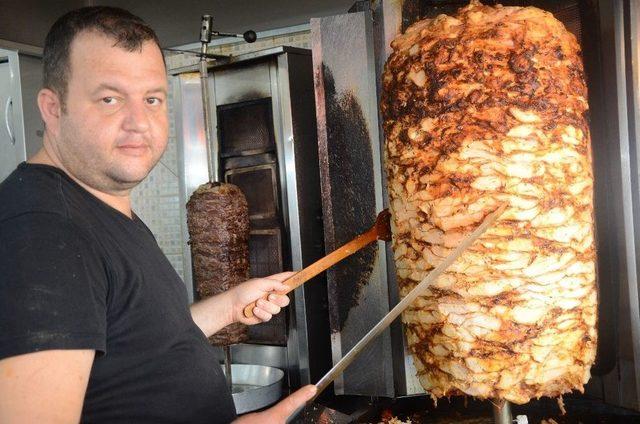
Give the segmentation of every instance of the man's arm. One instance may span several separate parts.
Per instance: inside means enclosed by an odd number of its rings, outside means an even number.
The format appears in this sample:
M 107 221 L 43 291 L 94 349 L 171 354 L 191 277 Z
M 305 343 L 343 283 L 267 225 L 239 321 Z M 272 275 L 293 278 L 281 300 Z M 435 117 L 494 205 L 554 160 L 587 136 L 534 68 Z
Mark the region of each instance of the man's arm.
M 91 368 L 95 354 L 95 350 L 47 350 L 10 357 L 0 360 L 0 423 L 17 423 L 65 424 L 79 422 Z
M 284 291 L 288 288 L 281 282 L 292 276 L 292 272 L 286 272 L 267 277 L 251 279 L 223 293 L 195 303 L 191 305 L 191 314 L 194 321 L 207 337 L 211 336 L 226 326 L 235 322 L 251 325 L 269 321 L 273 315 L 278 314 L 283 307 L 289 304 L 288 296 L 271 293 Z M 257 305 L 254 309 L 254 317 L 246 318 L 243 313 L 244 307 L 257 300 Z M 268 301 L 261 299 L 265 294 L 269 294 Z

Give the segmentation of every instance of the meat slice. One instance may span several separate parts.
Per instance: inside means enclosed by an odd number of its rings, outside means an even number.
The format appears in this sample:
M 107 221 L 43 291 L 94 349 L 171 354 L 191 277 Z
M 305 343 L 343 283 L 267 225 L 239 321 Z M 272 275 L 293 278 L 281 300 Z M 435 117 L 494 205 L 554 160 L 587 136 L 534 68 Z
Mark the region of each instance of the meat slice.
M 225 183 L 207 183 L 200 186 L 193 194 L 187 204 L 187 218 L 192 256 L 194 279 L 198 296 L 202 299 L 221 293 L 249 279 L 249 227 L 248 206 L 244 195 L 237 186 Z M 211 344 L 224 346 L 242 342 L 248 338 L 248 329 L 246 325 L 234 323 L 210 337 Z
M 593 226 L 592 173 L 585 79 L 577 40 L 549 13 L 533 7 L 487 7 L 474 0 L 454 16 L 443 15 L 415 23 L 392 42 L 393 51 L 386 64 L 383 79 L 382 111 L 386 138 L 385 156 L 392 218 L 393 246 L 401 295 L 405 295 L 502 201 L 510 205 L 499 221 L 436 281 L 403 315 L 405 332 L 422 387 L 435 399 L 457 394 L 506 400 L 520 404 L 541 396 L 557 396 L 576 389 L 582 391 L 589 378 L 596 351 L 597 298 Z

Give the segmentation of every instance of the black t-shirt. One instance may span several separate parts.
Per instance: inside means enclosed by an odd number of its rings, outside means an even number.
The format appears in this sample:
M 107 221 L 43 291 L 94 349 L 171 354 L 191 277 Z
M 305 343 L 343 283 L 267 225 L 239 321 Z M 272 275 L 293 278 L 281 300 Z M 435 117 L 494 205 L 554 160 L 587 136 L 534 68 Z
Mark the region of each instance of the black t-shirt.
M 91 372 L 82 413 L 82 422 L 91 423 L 120 422 L 135 423 L 226 423 L 235 418 L 235 410 L 213 348 L 191 318 L 185 286 L 160 249 L 148 228 L 136 217 L 130 219 L 90 194 L 56 167 L 22 163 L 0 186 L 0 359 L 25 353 L 53 349 L 93 349 L 97 351 Z

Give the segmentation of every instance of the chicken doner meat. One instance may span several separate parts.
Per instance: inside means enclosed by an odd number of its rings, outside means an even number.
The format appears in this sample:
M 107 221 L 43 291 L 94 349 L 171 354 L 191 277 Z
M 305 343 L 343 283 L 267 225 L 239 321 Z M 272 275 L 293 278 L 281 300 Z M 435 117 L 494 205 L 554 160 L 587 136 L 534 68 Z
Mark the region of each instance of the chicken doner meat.
M 589 378 L 596 351 L 597 298 L 593 226 L 592 175 L 587 96 L 580 49 L 575 37 L 549 13 L 533 7 L 488 7 L 474 1 L 454 16 L 443 15 L 415 23 L 392 42 L 393 51 L 386 64 L 383 79 L 382 112 L 386 139 L 385 156 L 392 218 L 393 246 L 401 297 L 406 294 L 436 266 L 498 205 L 505 202 L 509 205 L 502 217 L 403 314 L 406 335 L 421 384 L 434 400 L 442 396 L 462 395 L 505 400 L 520 404 L 542 396 L 554 397 L 576 389 L 581 391 Z
M 194 279 L 198 298 L 204 299 L 223 292 L 249 279 L 249 252 L 248 248 L 249 232 L 248 206 L 244 195 L 237 186 L 225 183 L 207 183 L 200 186 L 193 194 L 187 204 L 187 218 L 192 256 Z M 242 342 L 248 338 L 248 328 L 245 324 L 235 323 L 224 328 L 210 337 L 211 344 L 225 346 Z

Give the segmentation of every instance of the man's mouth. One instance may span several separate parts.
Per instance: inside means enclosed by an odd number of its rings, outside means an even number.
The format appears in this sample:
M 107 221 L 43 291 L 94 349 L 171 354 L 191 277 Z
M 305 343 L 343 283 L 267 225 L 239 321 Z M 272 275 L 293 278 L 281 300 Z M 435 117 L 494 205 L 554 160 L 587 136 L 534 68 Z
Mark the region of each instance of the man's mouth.
M 140 155 L 146 152 L 149 148 L 148 144 L 142 143 L 129 143 L 116 146 L 120 151 L 126 154 L 133 155 Z

